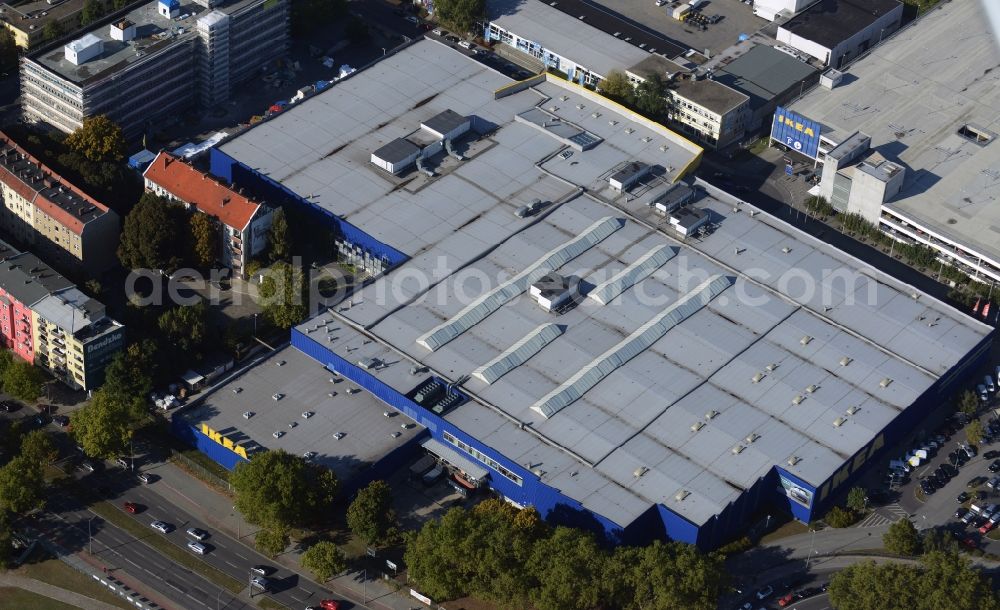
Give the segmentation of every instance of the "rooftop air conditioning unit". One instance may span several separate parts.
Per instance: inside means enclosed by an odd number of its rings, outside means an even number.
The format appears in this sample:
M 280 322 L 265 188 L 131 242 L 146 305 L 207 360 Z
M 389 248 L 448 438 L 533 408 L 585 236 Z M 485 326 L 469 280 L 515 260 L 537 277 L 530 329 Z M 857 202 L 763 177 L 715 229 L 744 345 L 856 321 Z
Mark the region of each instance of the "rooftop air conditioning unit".
M 884 389 L 888 387 L 892 382 L 892 379 L 888 378 L 883 378 L 880 382 L 880 387 Z
M 839 362 L 840 366 L 848 366 L 852 361 L 852 359 L 846 356 L 842 358 L 841 358 Z
M 762 380 L 764 378 L 764 374 L 759 372 L 752 377 L 751 381 L 755 384 Z
M 696 421 L 691 427 L 692 432 L 697 432 L 701 429 L 706 425 L 705 423 L 700 421 Z
M 809 344 L 813 339 L 811 336 L 805 335 L 800 340 L 800 344 L 804 346 Z
M 852 406 L 847 409 L 847 414 L 849 415 L 853 415 L 859 411 L 860 410 L 858 406 Z
M 814 384 L 809 386 L 808 386 L 805 391 L 810 394 L 814 393 L 818 388 L 819 387 Z
M 805 397 L 801 395 L 798 395 L 793 398 L 792 403 L 794 405 L 798 405 L 802 403 L 804 401 Z
M 705 419 L 708 420 L 714 419 L 715 417 L 719 415 L 719 412 L 715 410 L 709 410 L 705 415 Z
M 833 421 L 833 426 L 838 428 L 844 424 L 847 420 L 843 417 L 839 417 Z
M 633 473 L 633 477 L 637 478 L 641 477 L 649 471 L 649 468 L 644 466 L 639 466 Z
M 682 489 L 675 494 L 674 499 L 679 502 L 687 498 L 690 494 L 690 492 Z
M 772 364 L 768 364 L 765 368 L 768 372 L 773 372 L 779 366 L 775 363 L 770 363 Z
M 790 466 L 794 466 L 800 462 L 801 460 L 802 459 L 797 456 L 791 456 L 787 461 L 786 463 Z
M 739 444 L 732 447 L 731 452 L 733 455 L 737 455 L 741 453 L 745 450 L 745 446 Z
M 760 438 L 760 435 L 754 433 L 749 434 L 745 439 L 746 443 L 750 444 L 754 442 Z

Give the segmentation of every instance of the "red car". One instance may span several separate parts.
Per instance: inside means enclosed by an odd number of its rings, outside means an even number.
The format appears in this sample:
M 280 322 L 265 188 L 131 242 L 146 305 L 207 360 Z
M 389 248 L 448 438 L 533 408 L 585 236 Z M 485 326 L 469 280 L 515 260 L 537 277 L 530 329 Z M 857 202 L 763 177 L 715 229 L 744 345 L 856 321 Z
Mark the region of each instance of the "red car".
M 796 598 L 794 593 L 789 592 L 778 600 L 779 607 L 784 607 L 792 603 Z
M 327 599 L 321 601 L 320 606 L 323 610 L 340 610 L 340 604 L 337 600 Z
M 127 512 L 131 514 L 135 514 L 139 511 L 139 507 L 136 503 L 132 502 L 124 502 L 124 508 Z
M 986 534 L 995 527 L 995 523 L 991 522 L 992 521 L 988 521 L 979 528 L 979 532 L 982 534 Z
M 963 545 L 970 549 L 976 549 L 978 546 L 977 542 L 971 537 L 966 537 L 962 542 Z

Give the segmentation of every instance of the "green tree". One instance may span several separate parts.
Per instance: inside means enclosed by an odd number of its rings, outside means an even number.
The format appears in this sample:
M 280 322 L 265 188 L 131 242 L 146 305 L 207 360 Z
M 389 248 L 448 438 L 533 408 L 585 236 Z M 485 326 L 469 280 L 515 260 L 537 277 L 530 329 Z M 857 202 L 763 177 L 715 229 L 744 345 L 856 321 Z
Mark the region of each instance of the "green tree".
M 3 371 L 3 389 L 7 393 L 25 401 L 35 401 L 42 392 L 42 385 L 45 379 L 40 369 L 25 361 L 16 360 Z
M 272 215 L 271 225 L 268 231 L 268 235 L 267 242 L 269 246 L 268 256 L 271 262 L 282 261 L 286 261 L 290 259 L 291 253 L 291 247 L 289 227 L 285 213 L 282 208 L 277 208 Z
M 208 313 L 208 308 L 204 301 L 200 301 L 194 305 L 188 306 L 178 306 L 168 310 L 161 315 L 158 320 L 158 327 L 168 348 L 178 358 L 187 358 L 196 362 L 200 361 L 203 355 L 203 348 L 209 336 Z
M 145 193 L 125 218 L 120 237 L 118 256 L 123 265 L 129 269 L 147 269 L 162 270 L 171 273 L 183 264 L 183 258 L 179 255 L 177 244 L 183 241 L 185 235 L 184 226 L 186 212 L 183 207 L 151 193 Z
M 928 553 L 936 551 L 948 554 L 958 554 L 961 550 L 961 548 L 950 530 L 944 526 L 925 529 L 922 533 L 921 540 L 921 547 L 924 553 Z
M 992 590 L 989 579 L 971 565 L 969 561 L 959 556 L 935 551 L 924 555 L 918 567 L 897 563 L 876 564 L 870 561 L 854 564 L 834 575 L 829 588 L 830 604 L 840 610 L 938 610 L 942 608 L 975 608 L 979 610 L 999 610 L 1000 602 Z
M 691 545 L 674 542 L 663 543 L 656 541 L 647 547 L 618 547 L 609 560 L 605 583 L 613 592 L 611 599 L 617 600 L 623 610 L 636 610 L 686 608 L 715 608 L 726 579 L 723 556 L 716 554 L 703 554 Z
M 470 512 L 460 507 L 453 507 L 440 518 L 427 521 L 418 531 L 408 533 L 404 556 L 410 579 L 417 584 L 420 591 L 434 599 L 455 599 L 469 594 L 471 580 L 474 570 L 471 558 L 463 555 L 462 549 L 471 548 L 466 545 L 466 537 L 472 524 L 472 517 Z
M 435 0 L 436 15 L 439 21 L 455 31 L 463 33 L 472 32 L 475 25 L 486 17 L 486 0 Z
M 65 32 L 59 20 L 52 19 L 45 24 L 42 31 L 43 40 L 48 41 L 54 40 L 62 36 Z
M 5 27 L 0 29 L 0 69 L 7 70 L 15 69 L 18 64 L 18 49 L 13 36 L 10 30 Z
M 190 216 L 189 226 L 192 248 L 191 259 L 198 268 L 208 268 L 216 261 L 220 248 L 220 232 L 218 222 L 214 217 L 201 213 L 195 213 Z
M 974 419 L 965 427 L 965 431 L 968 443 L 972 445 L 979 445 L 984 435 L 984 429 L 982 424 L 978 419 Z
M 103 387 L 96 391 L 88 404 L 71 414 L 72 435 L 89 456 L 107 459 L 123 454 L 129 448 L 133 430 L 145 418 L 144 400 L 142 396 L 120 395 Z
M 666 108 L 666 100 L 667 84 L 665 80 L 657 74 L 652 74 L 635 88 L 635 92 L 633 105 L 638 112 L 644 116 L 653 120 L 659 120 L 664 116 Z
M 538 610 L 577 610 L 596 607 L 600 604 L 603 592 L 602 584 L 606 559 L 605 554 L 589 533 L 574 528 L 556 527 L 551 537 L 543 543 L 535 545 L 529 565 L 538 580 L 538 586 L 531 590 L 531 601 Z
M 392 490 L 386 482 L 381 480 L 375 480 L 359 491 L 356 497 L 348 507 L 346 518 L 347 524 L 351 531 L 368 545 L 379 545 L 388 541 L 394 533 L 395 516 L 392 506 Z
M 89 160 L 97 162 L 120 162 L 124 159 L 126 147 L 125 139 L 121 127 L 104 115 L 97 115 L 92 117 L 84 119 L 82 126 L 65 138 L 64 143 L 68 149 L 82 155 Z
M 96 0 L 85 0 L 80 15 L 80 25 L 83 26 L 87 25 L 99 19 L 104 14 L 104 5 Z
M 287 528 L 279 526 L 270 526 L 262 529 L 255 534 L 255 545 L 261 552 L 268 556 L 273 558 L 284 551 L 288 547 L 290 540 Z
M 21 440 L 19 454 L 24 457 L 31 463 L 43 466 L 52 462 L 58 457 L 58 450 L 47 432 L 43 430 L 33 430 L 25 435 Z
M 255 454 L 250 461 L 239 463 L 229 478 L 236 495 L 235 505 L 248 522 L 265 527 L 284 529 L 301 526 L 316 522 L 326 513 L 338 490 L 338 482 L 330 470 L 309 464 L 301 458 L 279 449 Z
M 897 521 L 892 524 L 883 536 L 883 545 L 889 552 L 901 555 L 913 556 L 919 554 L 921 549 L 920 535 L 910 520 L 905 518 Z
M 848 494 L 846 504 L 848 508 L 856 513 L 863 513 L 867 508 L 867 502 L 868 500 L 866 491 L 862 488 L 858 487 L 852 487 Z
M 112 6 L 114 11 L 121 10 L 127 6 L 130 0 L 113 0 Z
M 157 369 L 156 357 L 157 351 L 155 342 L 150 339 L 144 339 L 143 341 L 131 344 L 123 350 L 115 354 L 105 370 L 105 379 L 101 389 L 106 393 L 124 402 L 128 412 L 141 416 L 153 386 L 153 378 Z
M 22 455 L 15 457 L 0 469 L 0 511 L 8 510 L 14 513 L 24 513 L 44 506 L 44 498 L 42 494 L 44 488 L 43 465 L 32 461 L 31 457 Z
M 857 515 L 852 511 L 839 506 L 833 506 L 824 517 L 825 522 L 832 527 L 837 528 L 844 528 L 848 527 L 857 521 Z
M 307 314 L 305 288 L 302 270 L 285 262 L 278 262 L 268 269 L 260 286 L 259 294 L 262 298 L 263 314 L 268 321 L 275 326 L 282 329 L 287 329 L 304 319 Z
M 957 403 L 957 408 L 960 412 L 964 413 L 970 417 L 974 417 L 979 412 L 979 400 L 975 393 L 971 390 L 966 390 L 959 395 Z
M 322 583 L 345 570 L 347 566 L 345 555 L 334 543 L 327 541 L 322 541 L 313 545 L 303 553 L 301 560 L 302 565 L 313 573 L 318 581 Z
M 624 104 L 628 104 L 634 93 L 634 87 L 622 70 L 611 70 L 598 86 L 600 92 L 607 97 Z
M 4 510 L 0 510 L 0 569 L 9 569 L 14 550 L 12 545 L 13 539 L 13 534 L 9 514 Z

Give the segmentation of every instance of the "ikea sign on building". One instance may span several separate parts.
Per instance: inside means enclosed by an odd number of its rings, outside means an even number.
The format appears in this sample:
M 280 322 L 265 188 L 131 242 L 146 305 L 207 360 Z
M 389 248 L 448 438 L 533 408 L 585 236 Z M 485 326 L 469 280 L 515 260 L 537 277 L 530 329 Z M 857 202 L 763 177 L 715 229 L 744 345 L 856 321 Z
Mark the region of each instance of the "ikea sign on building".
M 805 118 L 778 105 L 773 118 L 771 139 L 780 143 L 795 151 L 814 159 L 817 158 L 820 140 L 821 124 Z

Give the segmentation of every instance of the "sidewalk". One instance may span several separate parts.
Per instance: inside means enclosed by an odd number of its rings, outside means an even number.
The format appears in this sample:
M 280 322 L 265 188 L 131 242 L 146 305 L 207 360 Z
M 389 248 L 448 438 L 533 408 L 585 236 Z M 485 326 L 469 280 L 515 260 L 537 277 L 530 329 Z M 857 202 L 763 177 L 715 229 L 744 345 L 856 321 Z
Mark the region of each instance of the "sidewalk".
M 85 610 L 119 610 L 118 607 L 91 598 L 35 579 L 27 578 L 5 573 L 0 573 L 0 585 L 19 588 Z
M 239 512 L 234 509 L 232 499 L 218 492 L 169 461 L 149 466 L 143 469 L 157 475 L 161 478 L 150 485 L 148 489 L 189 512 L 209 526 L 234 538 L 256 552 L 253 535 L 259 528 L 247 523 Z M 321 585 L 327 589 L 332 588 L 334 592 L 352 600 L 361 607 L 382 610 L 409 610 L 421 604 L 415 600 L 397 594 L 390 585 L 377 579 L 377 575 L 367 574 L 362 579 L 362 572 L 349 572 Z M 273 560 L 298 574 L 307 579 L 310 573 L 299 565 L 300 552 L 288 551 Z M 364 600 L 368 601 L 363 606 L 359 603 Z

